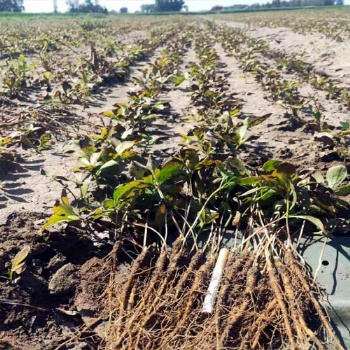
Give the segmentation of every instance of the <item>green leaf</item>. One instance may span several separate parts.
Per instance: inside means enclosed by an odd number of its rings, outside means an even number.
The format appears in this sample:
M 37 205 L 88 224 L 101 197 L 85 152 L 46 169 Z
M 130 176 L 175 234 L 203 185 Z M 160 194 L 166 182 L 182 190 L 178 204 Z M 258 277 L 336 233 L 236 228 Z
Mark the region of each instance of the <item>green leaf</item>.
M 175 176 L 178 175 L 179 171 L 182 167 L 182 162 L 181 162 L 177 160 L 173 160 L 164 165 L 160 170 L 155 172 L 155 179 L 158 184 L 161 185 L 166 181 Z
M 249 127 L 253 127 L 258 125 L 260 124 L 269 118 L 272 114 L 273 113 L 270 113 L 266 114 L 260 117 L 254 119 L 250 119 L 249 117 L 248 125 Z
M 331 189 L 335 189 L 338 186 L 346 179 L 347 175 L 347 169 L 346 167 L 342 165 L 338 165 L 331 168 L 327 171 L 326 177 L 328 185 Z
M 51 139 L 51 134 L 47 133 L 45 133 L 40 136 L 40 143 L 38 148 L 40 149 L 44 149 L 42 148 L 49 146 Z
M 143 115 L 142 117 L 142 120 L 148 120 L 155 119 L 159 117 L 159 114 L 151 114 L 147 115 Z
M 111 209 L 115 207 L 115 203 L 114 200 L 110 199 L 109 200 L 105 200 L 103 203 L 103 208 L 106 209 Z
M 250 171 L 246 168 L 244 163 L 240 160 L 234 157 L 230 157 L 226 159 L 227 164 L 228 164 L 232 167 L 236 169 L 241 175 L 250 175 Z
M 90 164 L 94 166 L 99 165 L 97 164 L 101 154 L 100 152 L 95 152 L 97 153 L 93 153 L 90 158 Z
M 120 201 L 123 197 L 125 198 L 131 196 L 129 195 L 133 195 L 135 190 L 139 189 L 143 189 L 148 187 L 148 183 L 147 185 L 144 181 L 138 180 L 134 180 L 136 181 L 132 181 L 125 184 L 120 185 L 114 190 L 113 197 L 115 204 Z
M 182 82 L 186 80 L 186 78 L 183 74 L 182 76 L 177 76 L 173 77 L 173 81 L 175 85 L 176 86 L 180 85 Z
M 85 180 L 82 184 L 80 188 L 81 192 L 81 194 L 84 200 L 86 201 L 87 197 L 88 190 L 89 188 L 90 180 L 89 178 Z
M 242 125 L 238 130 L 237 135 L 239 139 L 239 144 L 242 144 L 248 139 L 247 134 L 248 130 L 248 126 L 246 125 Z
M 320 171 L 316 171 L 316 172 L 312 174 L 312 176 L 315 180 L 316 182 L 320 184 L 324 184 L 324 178 L 321 172 Z
M 104 111 L 102 114 L 107 117 L 111 118 L 115 118 L 115 114 L 111 111 Z
M 84 158 L 79 158 L 79 163 L 83 165 L 84 167 L 88 167 L 91 166 L 90 161 L 88 159 Z
M 61 201 L 56 201 L 56 202 L 53 208 L 53 214 L 46 222 L 43 226 L 42 225 L 41 231 L 43 231 L 48 227 L 60 222 L 67 222 L 76 221 L 80 220 L 80 219 L 79 215 L 75 213 L 73 209 L 68 200 L 66 191 L 64 188 L 62 191 L 61 197 Z
M 130 149 L 134 146 L 135 142 L 133 141 L 124 141 L 117 145 L 116 149 L 116 153 L 119 155 L 123 154 L 125 151 Z
M 346 196 L 350 194 L 350 185 L 346 185 L 346 186 L 339 187 L 334 193 L 339 196 Z
M 269 189 L 261 195 L 261 200 L 264 201 L 268 199 L 276 194 L 276 190 L 272 188 L 270 189 Z
M 10 275 L 11 273 L 11 278 L 14 272 L 18 274 L 21 274 L 25 269 L 25 260 L 29 253 L 31 248 L 29 247 L 31 246 L 27 245 L 19 252 L 16 255 L 12 261 Z
M 293 218 L 302 220 L 306 220 L 310 222 L 316 226 L 323 234 L 327 234 L 327 231 L 324 226 L 321 220 L 315 217 L 307 215 L 290 215 L 289 218 Z
M 239 198 L 242 198 L 250 195 L 260 191 L 264 189 L 266 189 L 266 187 L 261 187 L 257 188 L 253 188 L 239 195 Z
M 320 111 L 318 111 L 313 114 L 313 115 L 316 121 L 320 122 L 323 118 L 324 120 L 324 117 Z
M 96 220 L 102 217 L 104 213 L 104 212 L 103 208 L 98 208 L 94 211 L 93 215 L 93 219 Z M 112 202 L 114 201 L 112 200 L 111 200 Z
M 341 127 L 342 131 L 346 131 L 350 129 L 350 122 L 346 121 L 348 122 L 340 122 Z
M 272 159 L 268 161 L 264 163 L 265 164 L 261 167 L 266 171 L 269 172 L 275 170 L 278 166 L 279 165 L 283 162 L 279 160 L 274 160 Z
M 237 183 L 240 185 L 252 185 L 259 184 L 260 182 L 260 178 L 256 176 L 251 176 L 253 177 L 248 177 L 240 179 L 238 179 Z
M 120 163 L 116 162 L 118 161 L 113 160 L 109 160 L 100 167 L 100 170 L 102 170 L 106 168 L 114 166 Z

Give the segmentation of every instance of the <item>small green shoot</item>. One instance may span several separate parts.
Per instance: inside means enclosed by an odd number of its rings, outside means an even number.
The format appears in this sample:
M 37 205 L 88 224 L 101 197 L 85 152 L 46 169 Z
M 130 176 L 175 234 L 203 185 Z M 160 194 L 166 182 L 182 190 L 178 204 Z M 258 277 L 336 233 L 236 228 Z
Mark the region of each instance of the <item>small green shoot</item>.
M 61 201 L 56 201 L 56 202 L 53 208 L 53 214 L 46 222 L 43 226 L 42 225 L 41 231 L 43 231 L 49 227 L 57 223 L 64 222 L 71 222 L 78 221 L 81 219 L 79 215 L 75 213 L 74 209 L 73 209 L 68 200 L 66 191 L 67 190 L 63 189 L 61 195 Z
M 23 249 L 16 254 L 11 263 L 11 266 L 8 272 L 8 276 L 1 276 L 4 278 L 10 281 L 10 282 L 14 281 L 14 279 L 16 275 L 18 276 L 24 272 L 26 268 L 26 261 L 25 261 L 31 249 L 29 245 L 27 245 L 23 247 Z

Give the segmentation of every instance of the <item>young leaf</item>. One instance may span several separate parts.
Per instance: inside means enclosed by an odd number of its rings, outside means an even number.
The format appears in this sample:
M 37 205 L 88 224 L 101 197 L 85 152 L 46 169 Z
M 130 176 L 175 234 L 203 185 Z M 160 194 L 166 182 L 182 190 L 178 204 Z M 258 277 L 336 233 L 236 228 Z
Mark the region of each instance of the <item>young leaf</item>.
M 335 189 L 335 194 L 339 196 L 345 196 L 350 195 L 350 185 L 346 185 L 346 186 L 339 187 L 336 191 Z
M 324 184 L 324 178 L 321 172 L 320 171 L 316 171 L 316 172 L 312 174 L 312 176 L 315 180 L 316 182 L 320 184 Z
M 115 204 L 123 198 L 130 196 L 135 190 L 145 188 L 149 186 L 143 182 L 145 181 L 138 180 L 134 180 L 136 181 L 132 181 L 125 184 L 120 185 L 114 190 L 113 197 Z
M 100 170 L 104 170 L 103 169 L 117 165 L 118 163 L 117 161 L 112 159 L 113 160 L 110 160 L 103 164 L 100 168 Z
M 89 178 L 85 180 L 82 184 L 80 188 L 81 194 L 84 200 L 86 201 L 87 199 L 87 195 L 89 187 L 90 182 L 90 178 Z
M 159 185 L 163 184 L 166 181 L 172 177 L 176 176 L 179 172 L 179 171 L 182 167 L 182 162 L 181 162 L 177 160 L 173 160 L 164 165 L 160 170 L 155 172 L 155 179 Z
M 134 146 L 135 142 L 133 141 L 125 141 L 123 142 L 122 142 L 116 146 L 116 153 L 119 155 L 123 154 L 125 151 L 130 149 Z
M 185 79 L 186 81 L 186 77 L 183 75 L 181 76 L 177 76 L 173 77 L 173 81 L 175 85 L 176 86 L 180 85 Z
M 19 252 L 16 255 L 12 261 L 11 265 L 10 276 L 10 280 L 12 280 L 13 274 L 13 273 L 20 274 L 25 270 L 25 260 L 28 255 L 30 251 L 30 247 L 31 246 L 27 245 Z
M 40 150 L 44 148 L 49 146 L 50 144 L 51 138 L 51 134 L 49 133 L 45 133 L 41 135 L 40 138 L 39 142 L 40 142 L 38 149 L 39 147 L 39 151 Z
M 249 119 L 248 123 L 249 127 L 253 127 L 258 125 L 260 124 L 269 118 L 272 114 L 273 113 L 268 113 L 260 117 L 253 119 Z
M 293 218 L 297 219 L 306 220 L 310 222 L 316 226 L 323 234 L 327 234 L 327 231 L 324 226 L 321 220 L 315 217 L 307 215 L 290 215 L 289 218 Z
M 275 160 L 271 159 L 264 163 L 262 167 L 265 171 L 269 172 L 275 170 L 278 166 L 279 165 L 283 162 L 279 160 Z
M 260 178 L 257 176 L 253 176 L 251 177 L 247 177 L 239 179 L 238 180 L 237 182 L 238 184 L 243 186 L 248 185 L 256 185 L 260 183 Z
M 115 114 L 111 111 L 104 111 L 102 114 L 107 117 L 112 118 L 112 119 L 115 118 Z
M 43 231 L 48 227 L 60 222 L 68 222 L 80 220 L 80 219 L 79 215 L 75 213 L 73 209 L 68 200 L 66 191 L 64 188 L 62 191 L 61 197 L 61 201 L 56 201 L 56 202 L 53 208 L 53 214 L 46 222 L 43 226 L 42 225 L 41 231 Z
M 93 153 L 90 158 L 90 164 L 94 166 L 98 165 L 98 161 L 100 157 L 101 153 L 99 152 L 95 152 L 97 153 Z
M 342 165 L 338 165 L 331 168 L 327 171 L 326 177 L 328 185 L 331 189 L 335 189 L 337 187 L 346 179 L 347 175 L 347 169 L 346 167 Z

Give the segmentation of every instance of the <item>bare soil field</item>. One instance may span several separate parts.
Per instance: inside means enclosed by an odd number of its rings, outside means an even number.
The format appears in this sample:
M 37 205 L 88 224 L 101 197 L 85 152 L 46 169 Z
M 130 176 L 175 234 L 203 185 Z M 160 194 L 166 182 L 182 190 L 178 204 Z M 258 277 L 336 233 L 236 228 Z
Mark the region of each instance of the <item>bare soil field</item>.
M 227 17 L 167 17 L 117 20 L 112 18 L 47 20 L 39 23 L 21 21 L 1 27 L 0 94 L 0 312 L 0 348 L 5 349 L 318 349 L 345 349 L 344 343 L 338 339 L 320 302 L 325 296 L 311 275 L 298 251 L 300 236 L 316 234 L 326 237 L 350 234 L 350 203 L 349 166 L 350 148 L 350 46 L 348 37 L 341 42 L 319 33 L 300 34 L 287 27 L 270 27 L 236 21 Z M 225 246 L 230 248 L 214 312 L 202 313 L 202 307 L 218 253 Z

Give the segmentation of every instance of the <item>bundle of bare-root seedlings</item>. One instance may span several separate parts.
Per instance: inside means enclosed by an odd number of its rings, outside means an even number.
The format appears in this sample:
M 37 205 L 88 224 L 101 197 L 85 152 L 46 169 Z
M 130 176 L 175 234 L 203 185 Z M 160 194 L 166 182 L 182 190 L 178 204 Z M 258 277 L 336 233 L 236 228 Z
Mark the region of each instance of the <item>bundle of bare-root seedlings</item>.
M 215 303 L 212 312 L 203 312 L 203 305 L 218 254 L 204 252 L 198 249 L 191 251 L 183 237 L 177 238 L 170 251 L 165 249 L 158 251 L 153 247 L 144 248 L 134 262 L 127 281 L 115 284 L 110 292 L 110 306 L 111 310 L 106 349 L 202 349 L 344 349 L 335 335 L 328 318 L 319 301 L 320 293 L 309 272 L 301 262 L 297 253 L 274 235 L 270 238 L 267 234 L 255 248 L 249 240 L 229 252 L 221 281 L 216 291 Z

